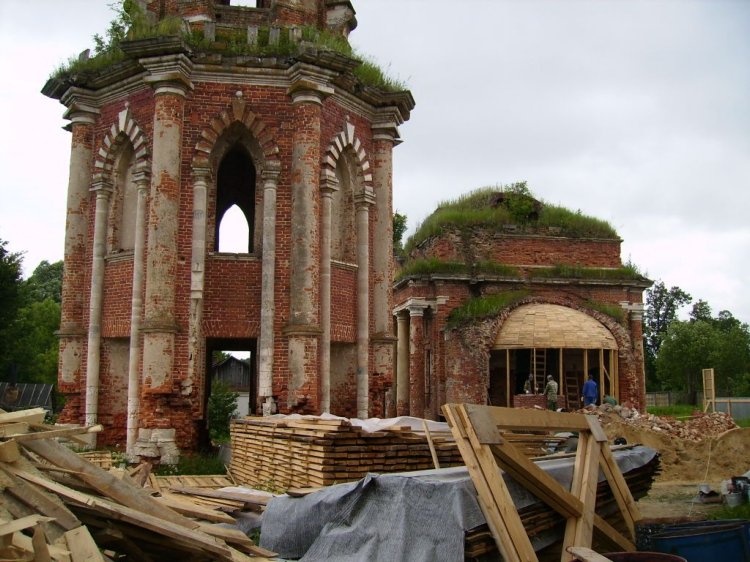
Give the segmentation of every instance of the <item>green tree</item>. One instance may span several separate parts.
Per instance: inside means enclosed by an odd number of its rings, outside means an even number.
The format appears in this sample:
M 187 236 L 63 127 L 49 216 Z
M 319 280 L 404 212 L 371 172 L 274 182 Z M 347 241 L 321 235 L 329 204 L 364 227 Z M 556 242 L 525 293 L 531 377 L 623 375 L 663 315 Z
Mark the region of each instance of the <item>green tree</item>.
M 656 375 L 656 361 L 664 337 L 670 324 L 676 320 L 679 308 L 691 302 L 692 298 L 689 294 L 676 286 L 667 289 L 663 281 L 657 280 L 651 288 L 646 290 L 645 307 L 643 320 L 645 365 L 647 386 L 653 388 L 659 384 L 659 380 Z
M 22 268 L 23 254 L 19 252 L 10 252 L 7 248 L 8 242 L 0 239 L 0 377 L 5 378 L 11 363 L 10 352 L 13 344 L 13 340 L 10 331 L 19 309 L 23 305 L 22 289 Z
M 393 213 L 393 243 L 394 253 L 397 255 L 402 255 L 404 250 L 403 247 L 403 237 L 407 228 L 407 216 L 397 211 Z
M 50 299 L 59 304 L 61 303 L 62 292 L 63 260 L 50 264 L 47 260 L 43 260 L 37 267 L 29 278 L 24 284 L 24 297 L 27 302 L 39 302 Z
M 218 379 L 213 379 L 211 386 L 211 393 L 208 400 L 208 426 L 210 439 L 215 444 L 227 443 L 230 439 L 230 421 L 237 411 L 237 405 L 238 393 L 232 391 L 228 384 Z
M 59 343 L 55 333 L 60 327 L 60 304 L 49 298 L 44 300 L 30 303 L 19 310 L 16 318 L 9 329 L 13 344 L 10 354 L 12 361 L 18 366 L 19 382 L 25 382 L 55 384 L 57 377 Z
M 750 390 L 747 386 L 750 381 L 750 330 L 747 325 L 740 322 L 727 311 L 722 311 L 715 319 L 705 312 L 710 310 L 707 303 L 699 301 L 700 306 L 687 322 L 672 321 L 662 341 L 660 350 L 656 360 L 657 375 L 663 386 L 672 390 L 685 390 L 691 393 L 702 388 L 701 370 L 707 368 L 714 368 L 716 389 L 719 395 L 746 395 Z

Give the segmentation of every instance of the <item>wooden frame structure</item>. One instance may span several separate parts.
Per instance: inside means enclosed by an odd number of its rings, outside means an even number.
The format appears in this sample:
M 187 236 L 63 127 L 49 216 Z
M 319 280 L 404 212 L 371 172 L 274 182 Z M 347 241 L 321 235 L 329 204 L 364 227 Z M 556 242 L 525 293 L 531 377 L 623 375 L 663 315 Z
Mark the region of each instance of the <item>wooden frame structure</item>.
M 714 374 L 714 368 L 702 369 L 703 393 L 703 411 L 707 412 L 710 406 L 712 412 L 716 412 L 716 398 Z
M 513 479 L 567 520 L 560 561 L 573 561 L 576 557 L 567 550 L 571 547 L 591 547 L 594 534 L 616 550 L 635 551 L 635 524 L 640 518 L 639 511 L 609 447 L 607 438 L 596 417 L 589 415 L 462 404 L 445 404 L 443 409 L 477 492 L 480 505 L 500 552 L 506 562 L 537 562 L 537 557 L 500 470 L 507 472 Z M 504 433 L 530 430 L 579 432 L 579 439 L 570 491 L 563 486 L 516 449 Z M 597 482 L 600 468 L 608 482 L 623 518 L 630 537 L 625 537 L 595 512 Z

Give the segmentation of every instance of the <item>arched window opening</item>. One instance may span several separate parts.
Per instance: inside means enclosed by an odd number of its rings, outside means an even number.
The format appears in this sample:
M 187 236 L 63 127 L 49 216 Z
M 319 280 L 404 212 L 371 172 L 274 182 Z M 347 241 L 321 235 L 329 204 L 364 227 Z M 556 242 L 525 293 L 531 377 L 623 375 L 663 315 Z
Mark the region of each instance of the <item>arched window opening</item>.
M 338 190 L 333 193 L 331 219 L 331 256 L 333 260 L 351 263 L 356 263 L 356 248 L 354 195 L 354 181 L 356 174 L 351 155 L 347 151 L 342 154 L 337 163 L 336 172 L 338 183 Z
M 254 251 L 255 193 L 256 172 L 251 157 L 242 145 L 235 145 L 227 153 L 222 160 L 218 170 L 217 183 L 215 251 L 232 251 L 238 253 L 249 253 Z M 248 227 L 238 230 L 231 228 L 222 228 L 227 212 L 234 206 L 244 217 L 244 224 Z M 235 224 L 236 219 L 233 218 L 231 224 Z M 230 247 L 234 250 L 224 250 Z
M 220 224 L 219 233 L 219 238 L 220 242 L 218 251 L 232 253 L 246 253 L 248 249 L 247 244 L 249 233 L 249 226 L 244 214 L 237 205 L 233 205 L 225 214 Z
M 135 239 L 137 204 L 137 189 L 134 179 L 135 163 L 134 152 L 130 142 L 125 142 L 123 147 L 115 163 L 115 173 L 113 179 L 113 194 L 111 198 L 111 203 L 108 238 L 108 253 L 116 253 L 133 250 L 135 245 Z

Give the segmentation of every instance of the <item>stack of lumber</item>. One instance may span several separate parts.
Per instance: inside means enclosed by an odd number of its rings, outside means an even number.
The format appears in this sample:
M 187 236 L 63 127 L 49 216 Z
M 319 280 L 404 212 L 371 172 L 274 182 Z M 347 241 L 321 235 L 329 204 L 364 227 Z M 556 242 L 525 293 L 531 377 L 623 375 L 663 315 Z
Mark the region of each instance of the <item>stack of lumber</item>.
M 0 412 L 0 560 L 83 562 L 183 560 L 187 562 L 229 561 L 236 562 L 259 560 L 254 556 L 268 556 L 273 554 L 259 548 L 241 532 L 216 523 L 230 523 L 235 521 L 224 512 L 196 504 L 190 501 L 152 492 L 141 486 L 148 480 L 147 465 L 141 465 L 129 475 L 120 469 L 104 470 L 76 454 L 56 440 L 63 438 L 82 443 L 81 434 L 99 431 L 101 427 L 60 429 L 43 424 L 44 409 L 33 409 L 16 412 Z
M 405 427 L 392 427 L 384 431 L 367 432 L 345 419 L 323 419 L 312 417 L 300 419 L 271 419 L 257 416 L 233 421 L 231 426 L 232 450 L 231 474 L 240 484 L 284 490 L 291 487 L 323 486 L 361 479 L 369 472 L 387 473 L 430 469 L 435 467 L 426 435 Z M 431 438 L 440 467 L 458 466 L 464 464 L 450 434 L 432 433 Z

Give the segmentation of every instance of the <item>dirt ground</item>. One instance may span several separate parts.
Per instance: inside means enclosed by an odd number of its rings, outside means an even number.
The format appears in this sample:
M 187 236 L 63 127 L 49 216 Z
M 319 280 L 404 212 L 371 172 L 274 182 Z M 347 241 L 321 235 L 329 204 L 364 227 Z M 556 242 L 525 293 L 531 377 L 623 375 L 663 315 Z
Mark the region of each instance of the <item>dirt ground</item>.
M 719 508 L 722 504 L 704 504 L 697 501 L 700 483 L 707 483 L 713 491 L 721 493 L 721 482 L 750 471 L 750 428 L 736 428 L 714 434 L 707 430 L 697 438 L 685 439 L 662 429 L 654 430 L 655 425 L 634 422 L 613 417 L 602 421 L 609 438 L 625 437 L 629 443 L 639 443 L 656 449 L 661 454 L 661 472 L 657 477 L 649 494 L 638 502 L 642 517 L 646 519 L 705 519 L 710 512 Z

